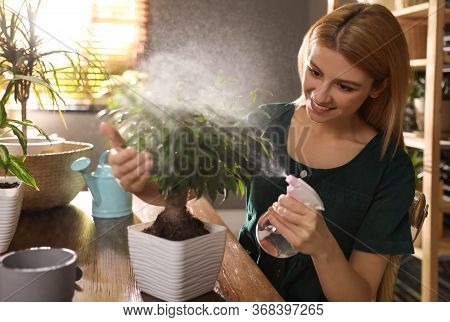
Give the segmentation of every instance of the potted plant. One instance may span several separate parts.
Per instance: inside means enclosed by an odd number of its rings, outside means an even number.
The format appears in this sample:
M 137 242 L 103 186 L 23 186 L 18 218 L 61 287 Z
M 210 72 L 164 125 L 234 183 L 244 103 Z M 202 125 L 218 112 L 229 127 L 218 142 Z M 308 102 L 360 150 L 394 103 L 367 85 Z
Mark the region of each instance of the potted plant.
M 85 186 L 80 174 L 70 171 L 70 165 L 72 161 L 82 156 L 87 156 L 92 148 L 91 144 L 72 142 L 65 142 L 56 149 L 54 142 L 38 127 L 27 118 L 27 111 L 30 95 L 34 94 L 37 102 L 44 108 L 43 98 L 47 98 L 54 107 L 62 114 L 60 109 L 65 103 L 59 91 L 60 80 L 70 78 L 79 89 L 86 90 L 91 86 L 88 81 L 88 72 L 93 68 L 101 69 L 97 63 L 82 54 L 66 50 L 52 50 L 48 51 L 43 48 L 43 39 L 38 36 L 36 20 L 39 5 L 34 9 L 27 1 L 23 1 L 26 12 L 10 12 L 3 1 L 0 7 L 0 84 L 2 92 L 0 104 L 0 128 L 2 136 L 9 135 L 9 137 L 0 139 L 1 166 L 5 172 L 12 172 L 20 179 L 36 189 L 25 189 L 24 208 L 47 208 L 67 203 Z M 44 141 L 50 141 L 52 150 L 46 149 L 45 153 L 34 152 L 26 158 L 29 141 L 27 131 L 27 127 L 34 127 L 42 137 Z M 9 119 L 6 112 L 6 105 L 13 101 L 20 105 L 21 116 L 20 120 Z M 20 146 L 22 156 L 18 156 L 17 151 L 11 152 L 14 145 Z M 17 138 L 16 144 L 8 145 L 12 135 Z M 64 65 L 55 65 L 55 59 L 66 61 Z M 31 181 L 31 172 L 36 182 Z M 40 189 L 40 193 L 36 192 L 37 184 Z
M 419 132 L 424 132 L 424 124 L 425 102 L 425 75 L 422 73 L 417 73 L 414 78 L 412 83 L 411 90 L 410 94 L 408 98 L 408 103 L 414 107 L 415 116 L 417 128 Z
M 408 105 L 413 106 L 416 122 L 416 126 L 419 133 L 424 131 L 425 98 L 425 74 L 422 72 L 417 72 L 412 83 L 411 90 L 408 100 Z M 447 139 L 450 135 L 450 78 L 449 73 L 444 73 L 441 85 L 442 93 L 441 120 L 441 130 L 443 138 Z
M 110 115 L 117 128 L 124 134 L 127 144 L 135 147 L 139 150 L 145 149 L 151 152 L 154 163 L 150 182 L 158 184 L 161 195 L 165 198 L 165 207 L 154 222 L 140 224 L 128 227 L 128 235 L 131 264 L 140 290 L 164 300 L 187 300 L 212 290 L 221 266 L 226 236 L 225 228 L 219 226 L 201 222 L 186 208 L 189 192 L 194 193 L 198 198 L 205 195 L 214 200 L 220 191 L 226 197 L 230 191 L 241 195 L 245 194 L 245 181 L 249 179 L 250 173 L 260 170 L 266 162 L 270 161 L 271 146 L 268 140 L 256 129 L 234 119 L 230 120 L 221 115 L 212 107 L 192 101 L 179 100 L 176 106 L 163 106 L 152 103 L 146 98 L 136 94 L 128 100 L 127 108 L 113 110 Z
M 23 197 L 23 182 L 14 176 L 7 176 L 5 177 L 0 177 L 0 254 L 6 252 L 14 236 L 20 215 Z

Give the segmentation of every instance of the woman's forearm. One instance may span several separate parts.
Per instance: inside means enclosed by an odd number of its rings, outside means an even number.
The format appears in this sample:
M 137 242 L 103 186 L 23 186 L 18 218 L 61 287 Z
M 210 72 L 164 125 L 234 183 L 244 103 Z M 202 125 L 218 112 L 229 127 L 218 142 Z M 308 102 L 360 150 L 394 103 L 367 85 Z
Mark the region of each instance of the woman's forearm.
M 358 272 L 357 273 L 345 257 L 336 241 L 333 238 L 334 242 L 333 245 L 326 254 L 320 254 L 312 257 L 315 268 L 324 293 L 326 297 L 329 301 L 370 301 L 374 300 L 375 295 L 373 294 L 369 284 Z

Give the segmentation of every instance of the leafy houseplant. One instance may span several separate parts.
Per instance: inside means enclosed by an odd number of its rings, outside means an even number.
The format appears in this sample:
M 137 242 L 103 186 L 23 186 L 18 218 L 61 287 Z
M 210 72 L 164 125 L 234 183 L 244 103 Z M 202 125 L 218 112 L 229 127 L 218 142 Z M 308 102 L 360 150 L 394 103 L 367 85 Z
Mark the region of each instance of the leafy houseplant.
M 0 101 L 0 131 L 6 133 L 11 132 L 19 140 L 23 153 L 23 158 L 11 155 L 5 145 L 0 144 L 0 166 L 6 173 L 10 172 L 27 184 L 38 189 L 35 181 L 24 162 L 27 152 L 27 127 L 33 127 L 48 140 L 50 140 L 44 131 L 27 118 L 27 106 L 30 95 L 34 94 L 40 105 L 44 107 L 43 96 L 48 97 L 51 103 L 60 111 L 59 107 L 65 103 L 59 92 L 60 80 L 69 78 L 74 81 L 73 85 L 86 90 L 90 86 L 88 82 L 88 71 L 99 67 L 82 54 L 65 50 L 53 50 L 47 51 L 43 49 L 43 40 L 37 34 L 36 18 L 39 5 L 34 9 L 26 0 L 23 4 L 26 8 L 25 14 L 8 10 L 4 0 L 0 6 L 0 85 L 3 90 Z M 6 107 L 11 98 L 21 106 L 21 121 L 8 118 Z M 66 62 L 66 67 L 56 66 L 51 61 L 56 58 L 63 58 Z
M 205 195 L 214 200 L 220 192 L 226 197 L 230 191 L 243 196 L 245 189 L 245 182 L 251 174 L 263 170 L 266 162 L 271 160 L 271 146 L 268 139 L 257 129 L 219 114 L 211 107 L 192 100 L 178 100 L 176 104 L 169 106 L 155 105 L 127 87 L 126 102 L 113 101 L 127 107 L 111 110 L 110 116 L 118 129 L 124 136 L 128 144 L 140 150 L 146 149 L 151 152 L 153 159 L 152 175 L 150 181 L 157 184 L 162 195 L 165 199 L 165 208 L 158 216 L 154 222 L 139 224 L 128 227 L 128 241 L 131 262 L 138 286 L 143 291 L 164 300 L 174 301 L 187 300 L 212 290 L 221 266 L 225 246 L 226 232 L 224 227 L 204 223 L 194 217 L 186 208 L 189 193 L 193 192 L 198 198 Z
M 120 76 L 114 76 L 110 78 L 103 94 L 110 96 L 109 110 L 104 111 L 123 135 L 128 144 L 140 150 L 148 150 L 152 155 L 154 164 L 150 180 L 157 185 L 166 202 L 166 207 L 148 232 L 171 240 L 184 240 L 207 233 L 202 224 L 193 219 L 186 209 L 188 194 L 192 193 L 199 198 L 205 195 L 215 200 L 219 192 L 227 198 L 229 191 L 242 196 L 245 192 L 245 182 L 249 177 L 251 172 L 262 170 L 265 163 L 270 162 L 271 152 L 270 141 L 266 139 L 261 131 L 242 121 L 242 117 L 225 115 L 233 106 L 214 107 L 195 98 L 184 98 L 189 94 L 180 95 L 183 81 L 176 81 L 177 92 L 173 93 L 174 99 L 172 103 L 155 104 L 148 97 L 145 88 L 151 76 L 144 72 L 129 70 Z M 237 101 L 238 105 L 255 105 L 257 98 L 257 91 L 252 91 L 245 102 Z M 211 92 L 216 92 L 223 82 L 220 78 L 220 84 L 200 89 L 206 97 L 211 97 Z
M 237 127 L 237 120 L 230 121 L 214 112 L 210 106 L 204 111 L 195 111 L 195 105 L 186 105 L 190 102 L 185 102 L 175 109 L 134 106 L 130 108 L 116 110 L 112 113 L 116 124 L 127 136 L 127 142 L 139 150 L 145 149 L 151 152 L 154 162 L 154 166 L 150 180 L 158 185 L 161 193 L 166 201 L 166 207 L 149 230 L 152 234 L 172 240 L 183 240 L 207 233 L 202 224 L 193 219 L 186 209 L 189 191 L 199 197 L 206 195 L 215 200 L 219 192 L 226 197 L 230 191 L 240 195 L 245 194 L 245 180 L 249 179 L 250 173 L 261 169 L 263 160 L 270 161 L 270 142 L 254 129 L 247 127 Z

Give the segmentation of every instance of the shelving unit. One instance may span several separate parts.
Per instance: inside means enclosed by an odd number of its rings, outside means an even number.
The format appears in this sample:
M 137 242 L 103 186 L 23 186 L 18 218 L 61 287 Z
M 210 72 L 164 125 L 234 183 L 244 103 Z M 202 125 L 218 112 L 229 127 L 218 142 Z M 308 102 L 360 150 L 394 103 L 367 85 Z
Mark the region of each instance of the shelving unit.
M 438 279 L 438 256 L 450 254 L 450 240 L 444 237 L 443 224 L 443 211 L 442 188 L 440 182 L 440 168 L 439 168 L 441 148 L 448 147 L 450 142 L 441 140 L 441 129 L 440 110 L 442 105 L 441 90 L 442 73 L 444 68 L 442 47 L 443 43 L 443 32 L 445 20 L 449 15 L 443 0 L 432 0 L 428 2 L 393 12 L 401 23 L 410 19 L 427 19 L 426 53 L 424 69 L 426 73 L 425 90 L 425 121 L 423 138 L 417 139 L 405 138 L 405 145 L 423 150 L 424 166 L 423 191 L 427 197 L 429 205 L 429 215 L 423 226 L 421 250 L 416 252 L 420 255 L 422 262 L 422 301 L 437 301 Z
M 422 150 L 424 163 L 423 191 L 426 195 L 429 206 L 429 214 L 424 224 L 422 231 L 421 247 L 416 247 L 416 257 L 422 260 L 422 276 L 421 280 L 422 286 L 422 301 L 438 301 L 438 256 L 450 254 L 450 232 L 445 232 L 443 228 L 443 212 L 450 212 L 450 200 L 444 200 L 442 196 L 442 187 L 440 181 L 440 154 L 442 148 L 450 148 L 450 141 L 441 139 L 441 128 L 440 111 L 442 104 L 441 88 L 442 74 L 444 70 L 450 70 L 450 66 L 443 63 L 443 36 L 445 21 L 450 21 L 450 10 L 445 8 L 445 0 L 430 0 L 427 2 L 393 11 L 394 15 L 404 27 L 418 24 L 426 25 L 426 56 L 411 60 L 410 64 L 413 69 L 426 71 L 425 92 L 425 120 L 423 138 L 405 132 L 405 145 L 414 148 Z M 339 1 L 328 0 L 328 12 L 339 6 Z

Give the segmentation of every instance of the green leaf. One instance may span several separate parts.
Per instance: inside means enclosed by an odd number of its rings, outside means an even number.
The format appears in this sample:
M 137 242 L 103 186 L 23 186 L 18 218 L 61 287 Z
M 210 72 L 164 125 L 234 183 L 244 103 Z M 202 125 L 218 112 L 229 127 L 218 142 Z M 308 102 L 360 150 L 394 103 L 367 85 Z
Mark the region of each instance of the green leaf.
M 10 164 L 9 171 L 26 184 L 32 187 L 38 191 L 40 190 L 36 184 L 35 180 L 31 175 L 28 169 L 22 160 L 12 155 L 10 155 Z
M 6 109 L 5 105 L 1 102 L 0 103 L 0 128 L 4 128 L 6 124 L 6 120 L 7 116 Z
M 0 145 L 0 167 L 1 165 L 6 171 L 9 163 L 9 152 L 7 148 L 3 145 Z
M 255 89 L 254 91 L 252 91 L 249 95 L 251 99 L 252 102 L 255 103 L 257 98 L 257 94 Z
M 14 86 L 14 81 L 9 80 L 8 79 L 9 83 L 6 88 L 2 98 L 1 101 L 1 102 L 5 106 L 13 90 Z
M 220 183 L 217 178 L 218 177 L 213 177 L 209 178 L 206 184 L 207 184 L 207 190 L 208 194 L 212 201 L 215 201 L 216 198 L 218 193 L 218 190 Z
M 22 131 L 17 127 L 11 124 L 8 124 L 8 127 L 10 127 L 14 134 L 17 138 L 18 139 L 21 146 L 22 147 L 23 155 L 26 155 L 27 153 L 27 140 Z
M 32 83 L 38 84 L 47 88 L 53 90 L 50 84 L 46 82 L 39 78 L 33 76 L 19 75 L 15 74 L 17 75 L 14 75 L 13 80 L 24 80 L 28 81 Z
M 238 183 L 239 190 L 239 194 L 242 198 L 245 194 L 245 190 L 246 190 L 244 182 L 241 180 L 239 180 Z
M 30 120 L 19 121 L 17 120 L 8 119 L 7 121 L 11 123 L 14 123 L 29 127 L 33 127 L 34 128 L 38 131 L 40 135 L 44 136 L 49 142 L 51 141 L 49 137 L 42 128 L 32 123 L 32 121 Z
M 7 34 L 6 18 L 5 13 L 4 7 L 1 7 L 0 10 L 0 27 L 3 34 Z M 4 3 L 2 3 L 2 6 L 4 6 Z

